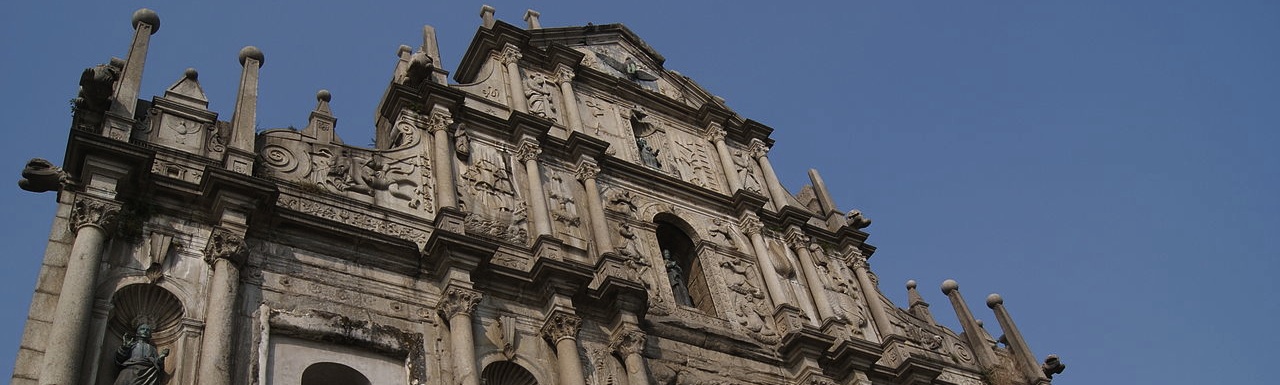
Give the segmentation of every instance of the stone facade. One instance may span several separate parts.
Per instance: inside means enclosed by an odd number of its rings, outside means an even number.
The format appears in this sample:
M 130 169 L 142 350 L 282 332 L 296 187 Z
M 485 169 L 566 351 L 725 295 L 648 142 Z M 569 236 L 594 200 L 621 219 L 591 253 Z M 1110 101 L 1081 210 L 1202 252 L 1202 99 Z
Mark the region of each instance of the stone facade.
M 149 38 L 159 28 L 159 17 L 148 9 L 134 13 L 134 38 L 128 58 L 85 70 L 62 168 L 36 159 L 24 170 L 22 186 L 33 191 L 57 190 L 59 207 L 13 375 L 12 384 L 110 384 L 116 381 L 115 354 L 140 321 L 153 326 L 152 344 L 167 352 L 162 370 L 172 383 L 201 384 L 623 384 L 1047 384 L 1059 360 L 1041 366 L 1023 341 L 998 296 L 987 298 L 1005 335 L 996 340 L 972 317 L 953 280 L 942 285 L 965 329 L 959 334 L 937 324 L 912 281 L 908 309 L 898 309 L 881 292 L 868 263 L 876 248 L 866 243 L 868 221 L 859 211 L 839 212 L 816 171 L 798 195 L 783 189 L 769 161 L 772 128 L 740 116 L 690 79 L 663 68 L 664 58 L 621 24 L 543 29 L 531 10 L 524 29 L 493 19 L 493 8 L 484 7 L 481 27 L 449 84 L 437 50 L 434 29 L 426 27 L 421 48 L 401 47 L 392 80 L 378 108 L 374 148 L 347 145 L 337 136 L 328 91 L 320 92 L 306 128 L 257 131 L 254 127 L 259 69 L 266 63 L 263 52 L 248 46 L 239 54 L 244 73 L 230 121 L 209 110 L 195 70 L 189 70 L 160 97 L 137 99 Z

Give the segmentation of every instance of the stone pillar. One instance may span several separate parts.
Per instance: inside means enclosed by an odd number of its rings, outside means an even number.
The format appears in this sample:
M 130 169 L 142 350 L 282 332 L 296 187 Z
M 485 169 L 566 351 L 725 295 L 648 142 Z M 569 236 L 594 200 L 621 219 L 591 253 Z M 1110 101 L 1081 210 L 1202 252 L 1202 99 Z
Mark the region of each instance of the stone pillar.
M 974 317 L 960 293 L 956 281 L 948 279 L 941 284 L 941 291 L 949 298 L 964 332 L 963 336 L 970 347 L 974 352 L 975 358 L 982 369 L 989 370 L 993 369 L 997 361 L 991 347 L 987 342 L 982 327 Z
M 575 75 L 573 69 L 566 65 L 560 63 L 556 70 L 556 81 L 559 83 L 564 103 L 564 109 L 566 113 L 570 131 L 582 132 L 582 124 L 574 90 L 572 86 L 572 81 Z
M 532 9 L 528 9 L 525 14 L 523 18 L 527 23 L 530 30 L 541 29 L 540 20 L 539 22 L 540 13 Z
M 524 93 L 522 80 L 517 63 L 523 57 L 518 47 L 512 44 L 506 43 L 499 55 L 500 61 L 505 65 L 507 72 L 508 93 L 510 96 L 510 108 L 515 111 L 528 113 L 528 108 Z
M 482 27 L 487 29 L 491 29 L 495 24 L 495 8 L 489 5 L 483 5 L 481 10 L 480 15 L 482 19 Z
M 581 364 L 576 336 L 581 326 L 581 318 L 562 310 L 556 310 L 548 318 L 541 331 L 543 337 L 552 343 L 556 350 L 560 385 L 585 385 L 585 380 Z
M 628 384 L 648 384 L 648 371 L 642 354 L 646 341 L 646 334 L 634 325 L 625 325 L 616 332 L 611 341 L 611 348 L 623 359 L 624 367 L 627 373 Z
M 992 293 L 986 299 L 987 306 L 993 310 L 1003 332 L 1016 366 L 1030 384 L 1037 384 L 1049 382 L 1042 371 L 1039 364 L 1004 306 L 1002 296 Z
M 761 232 L 764 227 L 757 217 L 752 214 L 745 214 L 740 223 L 740 229 L 750 237 L 752 246 L 757 259 L 761 275 L 772 301 L 771 311 L 780 305 L 788 303 L 788 298 L 783 289 L 770 252 L 767 248 Z
M 433 137 L 433 160 L 435 185 L 435 191 L 437 207 L 441 208 L 446 207 L 455 208 L 457 204 L 453 173 L 453 159 L 454 155 L 447 129 L 453 122 L 450 111 L 445 107 L 440 105 L 435 105 L 426 119 L 426 127 Z
M 707 140 L 713 143 L 718 154 L 722 170 L 728 182 L 730 195 L 743 188 L 742 182 L 738 177 L 732 158 L 725 142 L 726 133 L 719 123 L 713 123 L 707 129 L 705 136 Z
M 551 235 L 551 225 L 547 208 L 547 203 L 541 177 L 541 173 L 537 161 L 537 157 L 541 152 L 540 145 L 531 139 L 525 139 L 519 145 L 514 156 L 525 164 L 526 173 L 529 184 L 529 197 L 530 209 L 535 227 L 534 238 L 541 235 Z
M 239 61 L 243 66 L 235 108 L 232 119 L 231 132 L 224 167 L 235 172 L 251 176 L 255 155 L 254 149 L 256 130 L 256 109 L 258 94 L 259 71 L 264 62 L 264 56 L 261 50 L 253 46 L 246 46 L 239 52 Z
M 809 250 L 809 238 L 801 233 L 798 227 L 792 226 L 787 233 L 787 243 L 797 253 L 805 279 L 806 287 L 812 298 L 813 305 L 817 311 L 815 325 L 821 325 L 822 321 L 835 316 L 816 268 L 816 265 Z
M 603 208 L 603 204 L 596 180 L 596 176 L 600 170 L 594 161 L 585 159 L 579 162 L 576 172 L 576 177 L 583 183 L 587 196 L 586 198 L 593 238 L 597 249 L 597 255 L 613 250 L 612 244 Z
M 472 320 L 472 315 L 476 307 L 482 298 L 482 293 L 466 288 L 453 286 L 449 286 L 437 307 L 448 321 L 450 330 L 450 339 L 453 355 L 455 385 L 479 385 Z
M 872 315 L 876 330 L 881 339 L 886 335 L 892 331 L 892 326 L 886 313 L 883 304 L 879 298 L 879 292 L 877 288 L 871 280 L 868 271 L 869 265 L 866 258 L 856 253 L 852 258 L 851 265 L 853 269 L 865 301 Z
M 108 237 L 109 231 L 120 209 L 120 205 L 111 201 L 85 196 L 76 196 L 69 221 L 75 236 L 69 256 L 53 322 L 48 332 L 48 337 L 39 384 L 44 385 L 69 385 L 79 382 L 93 303 L 93 294 L 104 244 Z
M 759 139 L 752 139 L 750 147 L 752 156 L 756 159 L 764 174 L 771 199 L 775 210 L 779 210 L 788 204 L 788 195 L 781 185 L 767 157 L 767 153 L 769 149 L 765 146 L 764 142 Z
M 242 233 L 224 228 L 214 228 L 205 251 L 205 261 L 211 265 L 213 274 L 209 284 L 205 323 L 201 347 L 201 357 L 198 377 L 200 385 L 230 385 L 231 381 L 232 348 L 236 332 L 235 328 L 240 268 L 244 263 L 246 249 Z

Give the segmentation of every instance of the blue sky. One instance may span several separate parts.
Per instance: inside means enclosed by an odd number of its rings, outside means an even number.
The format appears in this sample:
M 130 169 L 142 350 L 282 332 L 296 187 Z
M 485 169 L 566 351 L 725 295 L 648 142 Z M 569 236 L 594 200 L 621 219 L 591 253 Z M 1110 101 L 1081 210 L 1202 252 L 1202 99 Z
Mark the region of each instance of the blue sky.
M 1276 276 L 1280 271 L 1280 157 L 1272 148 L 1280 145 L 1280 3 L 1268 1 L 876 2 L 626 2 L 492 2 L 500 19 L 519 26 L 526 7 L 540 10 L 544 27 L 623 22 L 667 58 L 666 67 L 695 79 L 742 115 L 772 126 L 777 144 L 769 155 L 785 186 L 793 192 L 806 183 L 810 166 L 821 171 L 841 209 L 859 208 L 874 220 L 869 242 L 880 248 L 871 260 L 886 295 L 905 308 L 905 280 L 916 279 L 936 318 L 955 328 L 954 313 L 937 288 L 942 279 L 956 278 L 975 313 L 998 335 L 993 316 L 981 301 L 990 292 L 1000 292 L 1036 356 L 1058 353 L 1069 367 L 1055 384 L 1140 383 L 1182 384 L 1262 383 L 1280 337 L 1270 329 L 1280 309 Z M 157 10 L 163 24 L 151 43 L 142 96 L 159 95 L 189 67 L 197 68 L 213 109 L 229 120 L 240 70 L 235 56 L 243 45 L 258 45 L 264 52 L 258 127 L 303 126 L 318 89 L 331 89 L 339 133 L 350 143 L 366 143 L 372 135 L 372 111 L 387 84 L 399 44 L 420 45 L 422 24 L 436 26 L 446 68 L 452 71 L 479 24 L 479 2 L 332 2 L 222 3 L 102 1 L 71 4 L 17 1 L 0 4 L 0 84 L 6 139 L 0 142 L 0 163 L 14 182 L 27 158 L 42 157 L 61 163 L 70 121 L 69 105 L 82 69 L 126 54 L 131 11 L 144 6 Z M 0 270 L 0 373 L 11 372 L 54 209 L 54 195 L 26 193 L 12 184 L 0 190 L 0 238 L 7 266 Z

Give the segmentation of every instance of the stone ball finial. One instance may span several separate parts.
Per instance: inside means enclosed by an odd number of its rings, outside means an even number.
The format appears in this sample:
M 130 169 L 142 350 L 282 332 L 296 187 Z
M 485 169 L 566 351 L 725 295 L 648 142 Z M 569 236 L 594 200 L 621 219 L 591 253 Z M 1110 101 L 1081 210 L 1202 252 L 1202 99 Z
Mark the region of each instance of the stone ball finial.
M 984 322 L 980 319 L 976 319 L 975 322 L 980 328 L 984 327 Z
M 317 92 L 316 97 L 318 101 L 326 102 L 330 102 L 332 96 L 330 90 L 322 89 Z
M 402 45 L 404 44 L 400 45 L 397 52 L 397 56 L 402 56 L 404 55 L 412 52 L 412 47 L 408 45 Z
M 918 283 L 914 280 L 908 280 L 906 283 L 906 288 L 910 290 L 911 289 L 916 289 Z
M 131 19 L 131 24 L 134 29 L 138 28 L 139 23 L 145 23 L 152 27 L 150 34 L 154 34 L 160 29 L 160 20 L 157 13 L 153 10 L 146 8 L 141 8 L 134 12 Z
M 194 68 L 187 68 L 184 72 L 184 77 L 193 80 L 197 80 L 198 78 L 198 71 Z
M 953 291 L 958 289 L 958 284 L 955 280 L 951 279 L 946 279 L 941 285 L 941 289 L 944 295 L 946 295 Z
M 993 293 L 986 297 L 986 303 L 989 308 L 993 308 L 999 305 L 1003 304 L 1003 299 L 999 294 Z
M 247 58 L 253 58 L 258 62 L 260 67 L 265 64 L 265 58 L 263 52 L 258 48 L 254 46 L 245 46 L 239 53 L 239 61 L 242 66 L 244 66 Z

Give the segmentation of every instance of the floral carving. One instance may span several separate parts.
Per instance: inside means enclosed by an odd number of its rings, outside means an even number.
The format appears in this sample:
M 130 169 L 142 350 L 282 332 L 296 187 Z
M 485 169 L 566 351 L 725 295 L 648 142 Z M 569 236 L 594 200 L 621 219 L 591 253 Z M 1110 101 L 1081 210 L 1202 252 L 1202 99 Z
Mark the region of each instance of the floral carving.
M 632 354 L 638 354 L 643 351 L 646 341 L 646 336 L 644 332 L 634 326 L 630 326 L 618 331 L 614 336 L 610 344 L 611 348 L 624 358 Z
M 215 228 L 210 235 L 209 241 L 204 251 L 205 255 L 205 261 L 211 264 L 215 263 L 219 259 L 225 259 L 239 266 L 243 265 L 247 257 L 247 247 L 242 234 L 225 228 Z
M 523 161 L 536 160 L 538 155 L 541 154 L 541 146 L 535 142 L 529 141 L 522 141 L 519 145 L 515 152 L 515 156 L 518 160 Z
M 512 44 L 506 43 L 499 55 L 499 60 L 504 64 L 513 64 L 517 62 L 522 58 L 522 54 L 519 49 L 519 48 Z
M 549 340 L 553 343 L 565 338 L 575 338 L 581 327 L 581 318 L 575 315 L 562 311 L 555 311 L 547 320 L 541 330 L 543 337 Z
M 451 287 L 446 289 L 445 295 L 440 301 L 438 307 L 445 319 L 450 319 L 456 315 L 468 316 L 472 315 L 475 309 L 483 297 L 482 293 L 474 290 L 458 287 Z
M 90 226 L 97 227 L 104 230 L 112 227 L 115 223 L 121 208 L 120 204 L 113 202 L 85 196 L 76 197 L 70 216 L 70 221 L 71 229 L 74 231 L 86 226 Z

